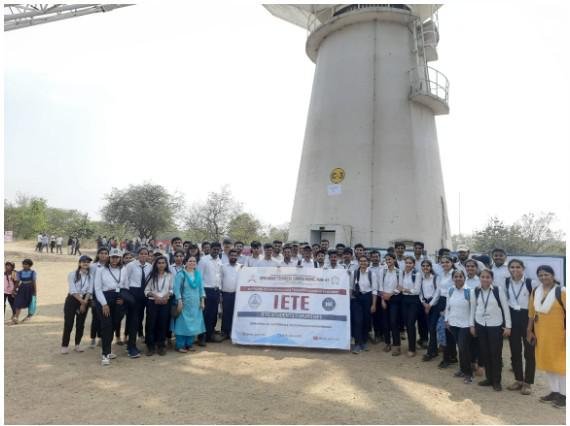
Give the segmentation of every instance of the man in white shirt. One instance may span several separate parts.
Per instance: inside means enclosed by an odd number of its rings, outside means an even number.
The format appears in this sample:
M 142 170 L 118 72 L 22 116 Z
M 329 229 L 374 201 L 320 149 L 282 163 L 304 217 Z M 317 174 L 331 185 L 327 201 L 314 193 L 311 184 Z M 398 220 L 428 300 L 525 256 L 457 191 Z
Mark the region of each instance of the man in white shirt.
M 252 241 L 251 244 L 251 255 L 247 257 L 244 266 L 251 267 L 258 267 L 259 263 L 262 259 L 260 256 L 261 243 L 257 241 Z
M 283 242 L 279 240 L 274 240 L 273 242 L 273 246 L 272 259 L 278 263 L 279 265 L 283 260 L 283 256 L 281 252 L 283 244 Z
M 404 242 L 398 241 L 400 242 L 395 242 L 394 246 L 394 250 L 396 255 L 396 267 L 402 271 L 405 267 L 405 253 L 406 245 Z
M 351 248 L 350 247 L 346 247 L 343 251 L 343 261 L 341 264 L 341 266 L 350 271 L 354 271 L 358 268 L 358 264 L 357 262 L 353 260 L 353 252 Z
M 273 259 L 272 255 L 273 253 L 273 247 L 271 243 L 265 243 L 263 247 L 264 251 L 264 258 L 259 261 L 257 266 L 260 267 L 272 267 L 279 266 L 279 263 Z
M 222 300 L 222 313 L 221 336 L 221 340 L 230 339 L 231 335 L 235 301 L 235 295 L 238 283 L 239 272 L 243 266 L 237 263 L 238 253 L 236 249 L 231 249 L 228 253 L 229 259 L 229 263 L 222 266 L 221 280 Z
M 465 267 L 465 262 L 470 259 L 470 248 L 464 245 L 462 245 L 457 248 L 458 260 L 454 265 L 456 269 L 460 269 L 463 270 L 465 274 L 467 273 Z M 474 259 L 477 262 L 479 271 L 486 269 L 484 264 L 478 260 Z
M 339 269 L 343 268 L 338 264 L 338 256 L 336 250 L 331 249 L 328 253 L 328 256 L 329 262 L 327 266 L 326 264 L 326 268 L 333 269 Z
M 36 246 L 35 251 L 41 252 L 42 244 L 42 234 L 38 234 L 37 237 L 37 242 Z
M 206 295 L 205 306 L 203 313 L 205 322 L 206 332 L 199 336 L 198 345 L 205 346 L 207 341 L 220 342 L 222 341 L 221 337 L 214 334 L 218 315 L 218 307 L 220 300 L 221 274 L 222 263 L 219 255 L 221 248 L 220 243 L 216 241 L 210 244 L 210 254 L 201 258 L 197 270 L 201 273 Z
M 297 266 L 304 269 L 308 269 L 306 268 L 312 269 L 317 267 L 317 263 L 311 258 L 312 252 L 311 248 L 309 245 L 305 245 L 302 250 L 303 256 L 303 258 L 297 262 Z
M 229 252 L 233 247 L 233 243 L 231 239 L 227 238 L 223 240 L 223 251 L 221 259 L 222 260 L 222 264 L 224 265 L 229 263 Z
M 372 327 L 374 330 L 374 338 L 371 338 L 371 343 L 376 344 L 382 341 L 383 334 L 382 309 L 378 308 L 372 315 Z M 370 254 L 371 265 L 368 269 L 372 272 L 374 283 L 375 288 L 379 290 L 380 284 L 379 280 L 380 278 L 381 269 L 380 260 L 380 253 L 374 249 Z
M 63 238 L 64 237 L 58 236 L 56 239 L 56 253 L 59 254 L 63 254 L 62 250 Z
M 424 249 L 424 243 L 419 241 L 415 241 L 417 242 L 414 242 L 414 256 L 416 263 L 415 262 L 415 267 L 416 273 L 421 273 L 421 262 L 427 258 L 423 255 Z
M 236 241 L 234 244 L 234 248 L 237 252 L 238 260 L 236 261 L 240 264 L 245 266 L 247 260 L 247 256 L 243 255 L 242 252 L 244 247 L 244 243 L 241 241 Z
M 297 265 L 297 260 L 293 259 L 292 256 L 292 249 L 290 245 L 285 245 L 283 248 L 283 260 L 280 264 L 280 266 L 285 267 L 296 267 Z
M 511 276 L 508 268 L 506 264 L 507 255 L 505 251 L 501 248 L 493 248 L 491 255 L 493 260 L 492 269 L 494 276 L 494 284 L 498 286 L 501 290 L 501 291 L 505 292 L 505 287 L 506 279 Z

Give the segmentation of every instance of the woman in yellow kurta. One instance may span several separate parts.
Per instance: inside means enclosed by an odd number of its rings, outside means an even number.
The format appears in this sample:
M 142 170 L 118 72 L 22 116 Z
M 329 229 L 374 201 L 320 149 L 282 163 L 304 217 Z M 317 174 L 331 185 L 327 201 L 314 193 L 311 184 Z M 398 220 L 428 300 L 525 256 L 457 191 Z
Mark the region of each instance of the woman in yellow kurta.
M 537 275 L 541 284 L 532 293 L 529 299 L 529 321 L 527 333 L 527 338 L 530 343 L 536 345 L 536 368 L 546 372 L 551 392 L 547 395 L 540 398 L 541 402 L 550 402 L 556 407 L 565 407 L 565 365 L 566 361 L 565 348 L 565 288 L 561 288 L 555 278 L 553 269 L 547 265 L 542 265 L 537 268 Z M 557 293 L 559 294 L 561 300 L 558 300 Z

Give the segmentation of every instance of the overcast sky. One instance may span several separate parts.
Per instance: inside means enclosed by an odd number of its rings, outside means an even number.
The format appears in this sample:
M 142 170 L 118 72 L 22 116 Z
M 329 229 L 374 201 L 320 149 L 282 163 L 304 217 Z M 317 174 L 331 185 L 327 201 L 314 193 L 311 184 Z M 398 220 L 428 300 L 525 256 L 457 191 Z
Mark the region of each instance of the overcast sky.
M 273 17 L 260 4 L 239 2 L 162 2 L 160 7 L 147 3 L 113 11 L 4 33 L 5 105 L 5 198 L 12 200 L 20 193 L 45 197 L 50 206 L 83 210 L 97 219 L 105 192 L 148 181 L 182 193 L 188 202 L 205 199 L 208 193 L 228 183 L 236 198 L 265 223 L 281 224 L 290 220 L 313 76 L 314 65 L 305 54 L 306 31 Z M 569 50 L 570 7 L 564 3 L 449 3 L 440 10 L 439 62 L 430 63 L 449 77 L 451 114 L 436 119 L 452 234 L 459 231 L 458 196 L 461 192 L 461 232 L 480 228 L 494 214 L 511 223 L 526 212 L 554 211 L 559 218 L 558 228 L 568 223 L 568 145 L 570 137 L 570 65 Z

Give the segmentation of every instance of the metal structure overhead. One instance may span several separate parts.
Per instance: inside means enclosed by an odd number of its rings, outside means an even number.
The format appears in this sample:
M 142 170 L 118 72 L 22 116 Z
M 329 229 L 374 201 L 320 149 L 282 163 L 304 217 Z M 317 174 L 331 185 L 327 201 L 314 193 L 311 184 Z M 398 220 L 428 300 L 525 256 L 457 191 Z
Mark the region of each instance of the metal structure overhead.
M 101 12 L 107 12 L 121 7 L 131 6 L 131 4 L 4 4 L 4 31 L 8 31 L 66 19 Z

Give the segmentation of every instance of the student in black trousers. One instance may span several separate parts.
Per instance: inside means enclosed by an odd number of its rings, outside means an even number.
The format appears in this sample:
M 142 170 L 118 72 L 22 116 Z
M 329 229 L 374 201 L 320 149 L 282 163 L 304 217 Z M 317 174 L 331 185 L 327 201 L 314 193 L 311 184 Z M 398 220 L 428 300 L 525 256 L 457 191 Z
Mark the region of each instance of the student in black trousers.
M 73 329 L 74 321 L 76 326 L 75 341 L 75 352 L 83 352 L 83 348 L 79 345 L 83 336 L 85 321 L 90 300 L 93 293 L 93 287 L 94 283 L 93 276 L 90 272 L 90 263 L 92 259 L 84 255 L 80 257 L 77 270 L 69 273 L 68 278 L 68 293 L 64 305 L 64 327 L 63 331 L 61 353 L 64 354 L 69 354 L 69 345 L 71 333 Z
M 368 330 L 370 325 L 371 313 L 376 312 L 377 290 L 374 286 L 374 277 L 372 272 L 368 268 L 368 259 L 363 254 L 358 258 L 359 268 L 352 274 L 351 297 L 351 322 L 353 325 L 353 331 L 355 343 L 352 349 L 352 353 L 359 354 L 362 350 L 367 351 Z
M 437 337 L 437 323 L 439 319 L 442 308 L 439 302 L 439 290 L 437 286 L 437 278 L 434 272 L 431 261 L 426 259 L 421 262 L 421 274 L 415 279 L 419 280 L 420 304 L 428 320 L 429 339 L 427 347 L 427 353 L 423 356 L 422 361 L 429 361 L 438 356 Z
M 384 333 L 385 345 L 384 352 L 389 352 L 392 350 L 392 356 L 399 356 L 401 352 L 400 323 L 399 323 L 401 304 L 401 294 L 400 275 L 398 269 L 395 267 L 396 259 L 395 255 L 388 253 L 385 257 L 386 268 L 383 269 L 379 278 L 379 283 L 382 300 L 381 303 L 383 313 Z
M 96 339 L 98 336 L 101 340 L 100 323 L 100 319 L 98 315 L 94 299 L 92 299 L 90 303 L 92 321 L 90 327 L 90 337 L 91 341 L 90 346 L 91 348 L 95 348 L 96 344 Z M 107 266 L 109 262 L 109 252 L 106 247 L 102 247 L 98 249 L 94 262 L 90 267 L 92 276 L 95 281 L 96 276 L 100 269 Z
M 146 297 L 147 313 L 145 328 L 147 351 L 146 356 L 152 356 L 157 351 L 158 355 L 163 356 L 166 354 L 165 344 L 167 331 L 169 327 L 169 317 L 170 305 L 169 300 L 173 293 L 173 277 L 169 269 L 168 260 L 164 255 L 156 258 L 153 264 L 152 270 L 148 278 L 144 292 Z
M 511 334 L 509 338 L 509 342 L 513 372 L 515 377 L 515 382 L 507 387 L 508 390 L 519 391 L 524 395 L 529 395 L 532 393 L 531 386 L 534 382 L 536 368 L 535 353 L 535 346 L 531 345 L 526 338 L 528 324 L 529 318 L 528 313 L 529 297 L 533 289 L 537 287 L 538 283 L 524 276 L 525 266 L 521 260 L 517 259 L 511 259 L 508 264 L 508 268 L 510 273 L 510 277 L 506 278 L 505 288 L 507 295 L 512 324 Z M 524 371 L 523 368 L 523 351 L 524 353 Z
M 416 356 L 416 324 L 420 302 L 419 295 L 419 286 L 420 280 L 418 275 L 415 270 L 415 259 L 408 255 L 404 260 L 404 269 L 401 273 L 400 280 L 402 284 L 402 315 L 405 320 L 408 343 L 408 356 L 412 357 Z
M 483 270 L 480 274 L 480 287 L 471 290 L 475 295 L 475 307 L 470 331 L 473 336 L 478 336 L 479 350 L 479 356 L 485 366 L 486 379 L 477 384 L 481 386 L 492 386 L 495 391 L 502 391 L 501 381 L 503 336 L 509 337 L 511 329 L 511 322 L 510 313 L 507 307 L 507 298 L 501 289 L 492 285 L 494 273 L 490 270 Z

